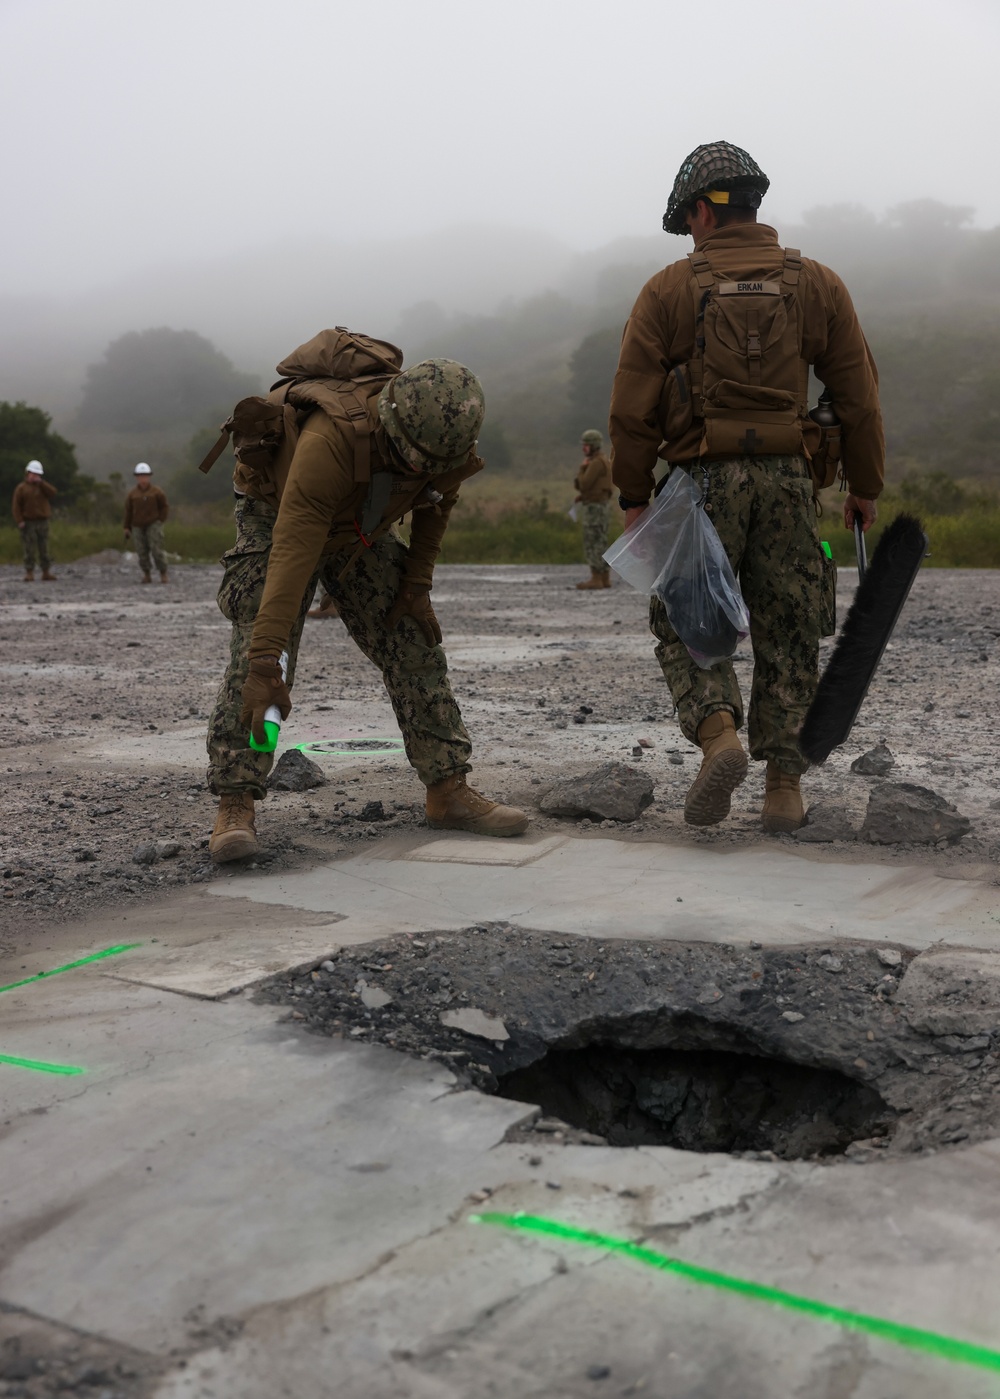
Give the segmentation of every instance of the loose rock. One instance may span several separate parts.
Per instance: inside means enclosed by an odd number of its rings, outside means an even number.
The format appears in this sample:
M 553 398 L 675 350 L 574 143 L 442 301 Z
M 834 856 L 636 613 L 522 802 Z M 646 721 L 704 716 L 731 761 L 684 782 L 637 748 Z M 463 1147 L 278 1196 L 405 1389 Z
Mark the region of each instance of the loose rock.
M 881 947 L 876 949 L 876 955 L 879 961 L 883 966 L 891 968 L 898 968 L 902 963 L 902 955 L 899 950 L 891 947 Z
M 133 849 L 132 862 L 141 865 L 151 865 L 158 860 L 159 856 L 156 844 L 152 842 L 142 842 Z
M 796 841 L 808 843 L 828 843 L 834 841 L 854 841 L 858 836 L 846 812 L 839 808 L 822 803 L 813 803 L 808 810 L 805 824 L 794 833 Z
M 850 771 L 867 776 L 885 776 L 895 764 L 895 758 L 883 739 L 872 749 L 867 751 L 852 762 Z
M 181 842 L 174 840 L 160 840 L 155 843 L 155 847 L 157 855 L 160 859 L 170 859 L 175 858 L 181 853 L 182 847 Z
M 905 843 L 932 844 L 940 841 L 952 843 L 962 838 L 971 828 L 971 820 L 958 812 L 956 807 L 930 789 L 911 783 L 881 783 L 872 790 L 861 835 L 874 843 L 885 844 Z
M 556 783 L 540 800 L 540 808 L 545 814 L 566 817 L 587 817 L 628 822 L 636 819 L 653 801 L 653 782 L 651 778 L 624 764 L 610 763 L 600 768 Z
M 267 784 L 268 788 L 273 791 L 299 792 L 327 784 L 327 780 L 321 767 L 298 749 L 290 749 L 281 755 L 272 772 Z

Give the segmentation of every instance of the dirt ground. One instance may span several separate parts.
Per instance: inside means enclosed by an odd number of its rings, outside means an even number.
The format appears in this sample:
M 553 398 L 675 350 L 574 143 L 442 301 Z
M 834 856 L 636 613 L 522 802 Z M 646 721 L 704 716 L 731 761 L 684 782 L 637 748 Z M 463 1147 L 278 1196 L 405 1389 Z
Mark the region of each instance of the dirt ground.
M 168 585 L 139 586 L 136 566 L 103 560 L 59 567 L 56 583 L 23 584 L 19 568 L 0 569 L 0 636 L 4 718 L 0 761 L 4 798 L 0 853 L 0 938 L 22 946 L 52 924 L 105 906 L 155 899 L 159 890 L 193 881 L 240 877 L 241 870 L 213 869 L 205 848 L 216 805 L 205 789 L 200 737 L 226 658 L 228 628 L 214 602 L 221 570 L 212 566 L 175 566 Z M 629 839 L 748 846 L 766 840 L 758 824 L 764 774 L 755 764 L 726 824 L 704 832 L 685 827 L 680 809 L 698 759 L 680 733 L 652 652 L 643 599 L 619 581 L 610 592 L 575 592 L 584 568 L 456 566 L 440 568 L 434 598 L 449 653 L 455 690 L 475 744 L 473 782 L 488 794 L 531 807 L 554 778 L 613 759 L 640 765 L 655 780 L 655 802 L 638 821 L 615 829 Z M 807 799 L 839 807 L 860 827 L 873 779 L 850 773 L 850 761 L 883 738 L 897 759 L 890 778 L 932 787 L 972 819 L 972 831 L 954 847 L 864 847 L 865 860 L 920 861 L 953 876 L 998 878 L 1000 847 L 1000 744 L 994 719 L 1000 648 L 1000 572 L 925 570 L 919 577 L 850 743 L 803 781 Z M 259 811 L 263 864 L 306 865 L 394 830 L 422 823 L 422 790 L 404 761 L 321 757 L 328 784 L 310 793 L 273 794 Z M 378 674 L 354 647 L 339 621 L 308 622 L 286 739 L 384 733 L 393 727 Z M 178 852 L 148 865 L 133 862 L 133 850 L 143 841 L 174 842 Z M 842 616 L 856 575 L 844 569 L 839 583 Z M 358 819 L 372 800 L 382 802 L 385 820 Z M 750 661 L 744 646 L 736 666 L 742 682 L 749 682 Z M 830 851 L 848 859 L 856 847 L 839 841 Z M 537 829 L 566 824 L 536 813 Z M 653 744 L 633 757 L 640 737 Z

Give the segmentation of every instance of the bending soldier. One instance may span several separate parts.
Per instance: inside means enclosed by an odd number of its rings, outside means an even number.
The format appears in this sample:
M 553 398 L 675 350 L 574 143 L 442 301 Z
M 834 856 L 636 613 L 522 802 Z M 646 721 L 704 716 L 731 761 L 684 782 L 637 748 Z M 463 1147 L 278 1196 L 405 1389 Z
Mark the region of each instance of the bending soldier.
M 641 291 L 625 328 L 610 410 L 614 478 L 628 528 L 649 504 L 657 456 L 707 482 L 706 505 L 742 587 L 751 618 L 754 675 L 749 704 L 749 755 L 767 764 L 762 822 L 768 832 L 792 832 L 804 821 L 799 778 L 807 766 L 796 737 L 815 691 L 824 590 L 833 588 L 832 565 L 825 565 L 816 527 L 815 489 L 831 484 L 837 471 L 830 442 L 820 451 L 820 428 L 807 417 L 809 366 L 828 389 L 840 421 L 845 525 L 860 517 L 866 531 L 874 521 L 883 481 L 884 447 L 876 368 L 843 281 L 825 266 L 780 247 L 774 229 L 756 223 L 756 210 L 770 182 L 746 152 L 724 141 L 700 146 L 684 161 L 673 188 L 662 226 L 673 234 L 691 233 L 696 251 L 656 274 Z M 697 826 L 713 825 L 728 816 L 732 793 L 747 774 L 747 757 L 737 733 L 744 720 L 744 703 L 729 661 L 699 669 L 670 626 L 662 603 L 654 598 L 649 615 L 657 652 L 685 737 L 702 748 L 702 764 L 685 802 L 685 820 Z
M 449 683 L 441 632 L 430 601 L 434 562 L 462 481 L 483 468 L 474 448 L 484 413 L 483 391 L 475 374 L 453 360 L 427 360 L 406 371 L 355 379 L 357 394 L 343 397 L 349 374 L 335 372 L 360 345 L 372 351 L 368 363 L 396 369 L 403 359 L 395 347 L 330 330 L 303 346 L 277 368 L 284 378 L 268 398 L 305 413 L 276 506 L 273 484 L 238 461 L 235 478 L 237 541 L 227 556 L 218 605 L 232 623 L 231 655 L 209 728 L 209 785 L 221 801 L 209 848 L 217 862 L 241 858 L 257 852 L 253 802 L 263 798 L 272 756 L 248 746 L 249 731 L 262 741 L 264 714 L 272 704 L 287 718 L 297 650 L 309 601 L 319 580 L 359 648 L 380 670 L 404 739 L 407 756 L 425 786 L 427 820 L 431 826 L 501 836 L 519 835 L 529 824 L 524 812 L 492 802 L 466 785 L 472 747 Z M 393 526 L 412 510 L 411 543 L 404 543 Z M 287 679 L 282 678 L 280 657 L 287 655 Z

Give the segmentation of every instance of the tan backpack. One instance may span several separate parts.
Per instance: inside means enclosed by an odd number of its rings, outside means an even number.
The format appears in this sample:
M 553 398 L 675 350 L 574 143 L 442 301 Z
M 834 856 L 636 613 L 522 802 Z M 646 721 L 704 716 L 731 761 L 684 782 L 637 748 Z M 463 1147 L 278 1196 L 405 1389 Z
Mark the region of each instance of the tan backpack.
M 802 426 L 808 409 L 808 363 L 802 357 L 802 314 L 797 290 L 802 261 L 798 250 L 786 249 L 779 280 L 729 280 L 716 274 L 703 251 L 689 254 L 695 281 L 695 353 L 689 365 L 692 416 L 703 423 L 701 455 L 714 457 L 804 453 Z
M 238 489 L 262 496 L 278 508 L 303 420 L 318 407 L 334 420 L 348 423 L 354 434 L 354 483 L 371 483 L 364 513 L 369 518 L 381 517 L 382 497 L 389 498 L 390 473 L 379 472 L 378 491 L 372 478 L 370 401 L 402 368 L 403 352 L 393 344 L 338 327 L 322 332 L 296 350 L 276 367 L 280 377 L 266 397 L 254 396 L 241 400 L 221 429 L 220 436 L 197 469 L 207 475 L 231 439 L 236 459 L 234 482 Z

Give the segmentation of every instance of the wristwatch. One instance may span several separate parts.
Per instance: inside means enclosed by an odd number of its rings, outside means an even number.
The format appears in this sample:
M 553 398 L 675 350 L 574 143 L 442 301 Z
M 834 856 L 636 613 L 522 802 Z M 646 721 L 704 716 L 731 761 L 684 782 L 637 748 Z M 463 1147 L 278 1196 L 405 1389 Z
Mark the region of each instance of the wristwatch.
M 618 500 L 619 507 L 624 511 L 631 509 L 636 509 L 645 508 L 649 503 L 648 499 L 639 501 L 627 499 L 619 493 Z

